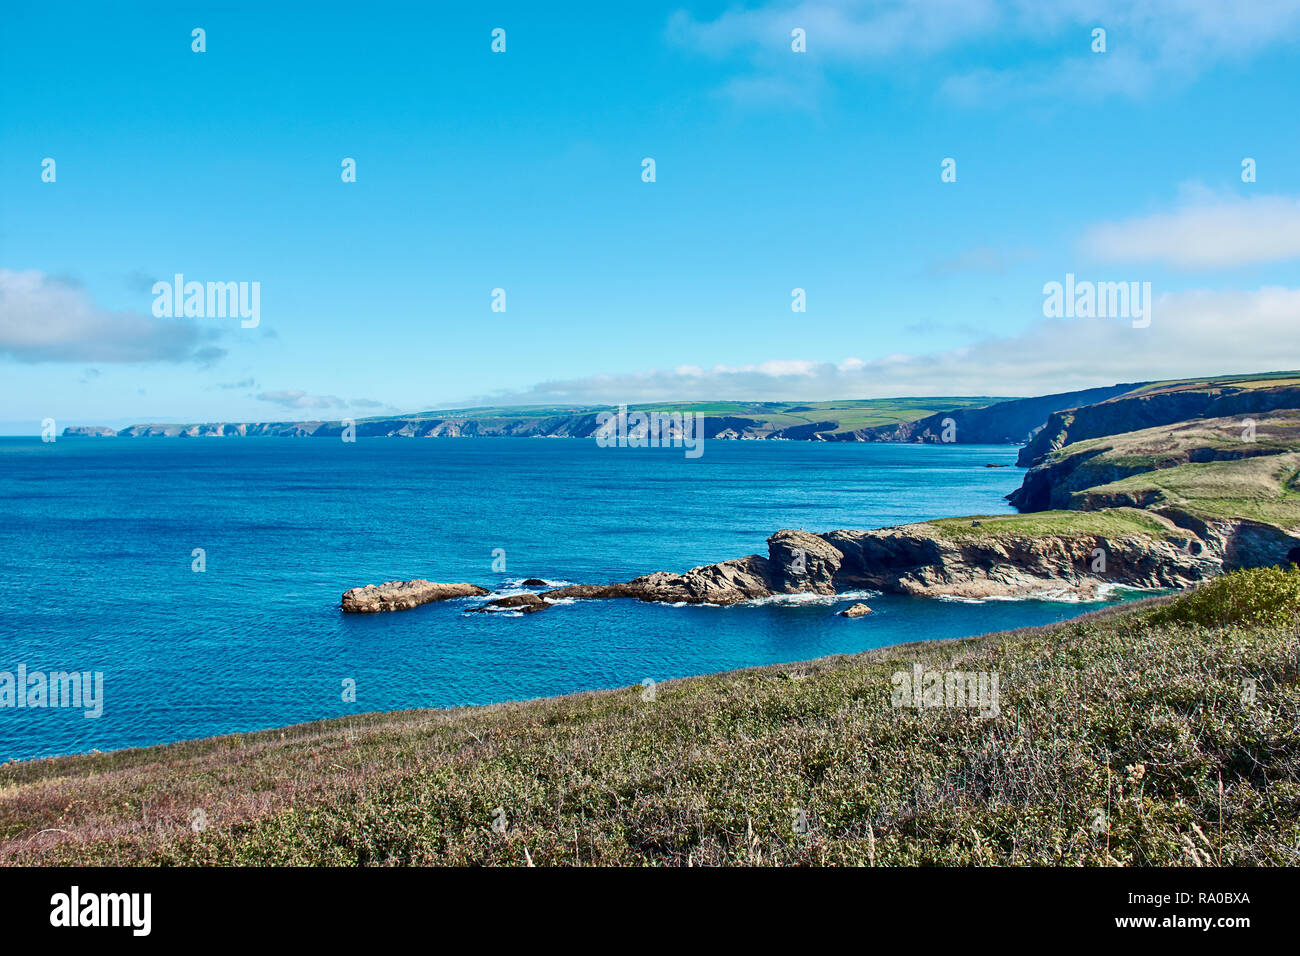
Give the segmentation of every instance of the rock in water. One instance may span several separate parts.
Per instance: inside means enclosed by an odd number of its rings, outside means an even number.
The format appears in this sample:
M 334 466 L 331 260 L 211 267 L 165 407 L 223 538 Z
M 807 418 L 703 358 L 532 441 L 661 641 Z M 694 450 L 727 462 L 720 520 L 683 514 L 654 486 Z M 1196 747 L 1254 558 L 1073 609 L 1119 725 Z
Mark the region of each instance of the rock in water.
M 871 608 L 865 604 L 861 603 L 855 603 L 843 611 L 839 612 L 839 616 L 854 618 L 862 617 L 872 612 Z
M 458 597 L 479 596 L 490 593 L 487 588 L 467 583 L 441 583 L 417 579 L 408 582 L 392 581 L 348 590 L 342 595 L 341 608 L 346 613 L 368 613 L 409 609 L 424 604 Z
M 551 602 L 547 601 L 533 593 L 523 593 L 493 600 L 479 607 L 472 609 L 472 612 L 491 612 L 499 610 L 512 610 L 527 614 L 543 610 L 551 606 Z

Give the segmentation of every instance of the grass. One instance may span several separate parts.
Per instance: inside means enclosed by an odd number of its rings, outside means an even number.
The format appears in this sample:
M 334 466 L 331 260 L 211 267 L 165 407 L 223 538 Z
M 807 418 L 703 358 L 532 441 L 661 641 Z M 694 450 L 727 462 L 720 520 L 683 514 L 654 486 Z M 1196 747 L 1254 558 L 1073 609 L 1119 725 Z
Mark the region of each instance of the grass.
M 641 687 L 471 709 L 369 715 L 153 748 L 4 765 L 0 770 L 0 863 L 657 865 L 898 864 L 1295 864 L 1300 862 L 1300 676 L 1294 621 L 1300 612 L 1300 571 L 1280 579 L 1244 571 L 1170 603 L 1147 601 L 1050 627 L 667 682 L 647 701 Z M 1001 716 L 985 720 L 962 708 L 893 708 L 892 676 L 917 664 L 933 669 L 998 673 Z M 198 834 L 188 821 L 200 809 L 210 824 Z
M 934 520 L 927 523 L 947 538 L 970 539 L 993 536 L 1020 537 L 1041 537 L 1055 535 L 1077 536 L 1086 535 L 1117 537 L 1134 534 L 1162 538 L 1178 533 L 1169 523 L 1139 508 L 1110 508 L 1093 511 L 1046 511 L 1021 514 L 986 516 L 972 516 Z M 979 526 L 972 526 L 971 521 L 980 521 Z
M 1226 375 L 1222 376 L 1152 382 L 1137 388 L 1126 394 L 1130 396 L 1162 392 L 1189 391 L 1217 391 L 1224 388 L 1253 389 L 1281 387 L 1292 387 L 1300 384 L 1300 371 L 1279 371 L 1264 373 Z
M 1094 453 L 1083 467 L 1098 470 L 1106 467 L 1157 468 L 1186 461 L 1189 455 L 1202 450 L 1231 455 L 1263 455 L 1293 451 L 1300 447 L 1300 410 L 1282 410 L 1250 416 L 1255 423 L 1254 439 L 1245 442 L 1244 417 L 1199 419 L 1075 442 L 1049 454 L 1046 461 L 1056 464 L 1072 457 Z
M 1182 464 L 1176 467 L 1141 474 L 1076 493 L 1075 498 L 1085 498 L 1089 495 L 1151 495 L 1152 507 L 1176 506 L 1181 510 L 1204 519 L 1252 519 L 1284 528 L 1300 528 L 1300 488 L 1296 485 L 1300 470 L 1300 454 L 1292 453 L 1240 460 Z

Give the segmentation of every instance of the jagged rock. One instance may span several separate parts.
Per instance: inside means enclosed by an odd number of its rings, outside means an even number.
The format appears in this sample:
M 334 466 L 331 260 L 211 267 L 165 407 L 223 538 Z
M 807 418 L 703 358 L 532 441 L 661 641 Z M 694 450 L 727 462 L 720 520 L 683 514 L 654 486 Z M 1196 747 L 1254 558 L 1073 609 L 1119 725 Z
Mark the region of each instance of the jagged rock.
M 477 613 L 492 612 L 501 609 L 518 611 L 527 614 L 543 610 L 550 607 L 551 603 L 536 594 L 530 592 L 521 594 L 512 595 L 487 602 L 483 605 L 472 609 L 471 613 Z
M 855 603 L 848 608 L 839 612 L 839 616 L 850 618 L 856 618 L 865 616 L 871 612 L 871 608 L 865 604 L 861 603 Z
M 747 557 L 691 569 L 683 574 L 658 572 L 621 583 L 609 585 L 571 585 L 544 593 L 545 597 L 604 598 L 630 597 L 646 601 L 727 604 L 769 595 L 773 593 L 767 577 L 768 560 L 756 554 Z
M 490 593 L 488 589 L 468 583 L 440 583 L 417 579 L 408 582 L 392 581 L 379 585 L 369 585 L 348 590 L 342 595 L 341 608 L 346 613 L 368 613 L 409 609 L 424 604 L 458 597 L 479 596 Z
M 811 593 L 835 594 L 834 580 L 843 558 L 842 553 L 822 537 L 808 532 L 787 529 L 778 531 L 767 539 L 769 550 L 767 573 L 769 588 L 774 593 Z

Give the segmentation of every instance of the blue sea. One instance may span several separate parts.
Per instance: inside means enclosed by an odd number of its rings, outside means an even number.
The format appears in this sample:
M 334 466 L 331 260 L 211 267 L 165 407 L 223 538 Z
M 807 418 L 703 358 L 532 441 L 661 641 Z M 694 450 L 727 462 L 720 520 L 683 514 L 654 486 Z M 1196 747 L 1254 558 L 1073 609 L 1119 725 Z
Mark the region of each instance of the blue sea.
M 1018 485 L 1022 472 L 1013 466 L 1016 447 L 709 441 L 701 458 L 688 460 L 680 449 L 598 448 L 592 440 L 501 439 L 91 439 L 0 439 L 0 671 L 90 671 L 104 674 L 103 716 L 87 719 L 82 710 L 0 708 L 0 760 L 146 745 L 371 711 L 478 704 L 630 684 L 1057 621 L 1091 606 L 1043 601 L 969 603 L 869 595 L 875 613 L 855 621 L 834 615 L 853 598 L 783 598 L 730 607 L 652 605 L 626 600 L 573 602 L 528 616 L 464 613 L 481 600 L 458 600 L 391 614 L 343 616 L 337 605 L 345 588 L 395 579 L 465 580 L 509 591 L 529 576 L 556 582 L 609 582 L 766 551 L 765 538 L 779 528 L 874 528 L 939 516 L 1007 513 L 1004 495 Z M 194 550 L 202 548 L 207 570 L 194 572 Z M 355 681 L 355 702 L 343 700 L 347 681 Z

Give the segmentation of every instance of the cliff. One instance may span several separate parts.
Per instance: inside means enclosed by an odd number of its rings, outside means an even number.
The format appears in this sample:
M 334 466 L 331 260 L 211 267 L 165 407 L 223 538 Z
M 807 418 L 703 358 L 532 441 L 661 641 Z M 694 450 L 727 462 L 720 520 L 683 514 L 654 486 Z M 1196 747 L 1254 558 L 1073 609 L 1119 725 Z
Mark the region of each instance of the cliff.
M 1054 451 L 1087 440 L 1204 418 L 1256 415 L 1280 409 L 1300 408 L 1300 383 L 1291 380 L 1277 385 L 1254 382 L 1242 384 L 1173 383 L 1139 390 L 1097 403 L 1051 412 L 1043 426 L 1020 451 L 1017 464 L 1027 468 L 1038 464 Z
M 841 440 L 922 442 L 939 442 L 943 440 L 946 420 L 951 419 L 956 443 L 989 444 L 1014 444 L 1029 441 L 1053 413 L 1103 401 L 1128 393 L 1143 386 L 1136 384 L 1121 384 L 1108 387 L 1061 393 L 1032 398 L 1005 401 L 982 408 L 958 409 L 895 425 L 861 429 L 851 433 L 855 437 Z
M 913 398 L 840 401 L 798 404 L 724 402 L 629 406 L 629 411 L 670 411 L 703 414 L 704 437 L 709 440 L 740 440 L 944 442 L 946 420 L 951 418 L 956 426 L 947 432 L 954 443 L 1015 443 L 1024 441 L 1054 411 L 1094 402 L 1133 390 L 1134 385 L 1117 385 L 1025 399 L 965 398 Z M 356 420 L 356 437 L 543 437 L 594 438 L 599 415 L 606 407 L 567 409 L 525 407 L 513 409 L 485 409 Z M 344 432 L 343 421 L 317 421 L 131 425 L 118 431 L 98 426 L 70 426 L 63 431 L 65 437 L 310 437 L 338 439 Z

